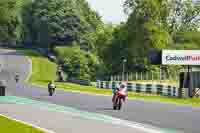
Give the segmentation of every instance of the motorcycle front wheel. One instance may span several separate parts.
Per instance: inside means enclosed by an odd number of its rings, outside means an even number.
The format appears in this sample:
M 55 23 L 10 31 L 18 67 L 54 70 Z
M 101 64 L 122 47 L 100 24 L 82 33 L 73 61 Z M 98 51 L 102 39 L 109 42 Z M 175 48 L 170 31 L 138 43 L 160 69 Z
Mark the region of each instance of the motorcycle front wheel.
M 113 110 L 116 110 L 117 108 L 116 104 L 117 103 L 113 102 Z
M 121 104 L 121 98 L 119 98 L 117 97 L 114 102 L 113 105 L 113 109 L 116 110 L 120 110 L 122 105 L 121 106 L 122 102 Z
M 119 110 L 121 110 L 122 104 L 122 99 L 120 97 L 118 100 L 118 105 L 117 103 L 118 109 Z
M 50 89 L 49 92 L 49 96 L 52 96 L 54 92 L 54 90 Z

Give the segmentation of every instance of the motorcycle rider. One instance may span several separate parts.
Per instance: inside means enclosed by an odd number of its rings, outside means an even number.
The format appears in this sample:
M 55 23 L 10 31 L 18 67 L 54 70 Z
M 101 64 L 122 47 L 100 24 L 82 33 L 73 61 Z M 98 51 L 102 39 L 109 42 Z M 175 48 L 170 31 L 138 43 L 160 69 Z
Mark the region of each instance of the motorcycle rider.
M 120 91 L 124 94 L 125 94 L 124 98 L 123 99 L 124 102 L 125 100 L 128 95 L 127 82 L 126 84 L 125 82 L 121 84 L 119 90 Z
M 19 80 L 19 73 L 16 73 L 15 78 L 16 82 L 20 81 Z
M 50 89 L 53 89 L 53 93 L 55 91 L 56 85 L 55 85 L 53 80 L 51 80 L 48 84 L 48 88 L 50 92 Z
M 114 102 L 114 100 L 116 97 L 117 92 L 121 90 L 121 89 L 125 89 L 125 90 L 127 94 L 127 86 L 125 82 L 120 82 L 119 85 L 118 83 L 116 88 L 113 88 L 113 95 L 112 102 Z M 124 99 L 123 99 L 124 101 L 126 100 Z

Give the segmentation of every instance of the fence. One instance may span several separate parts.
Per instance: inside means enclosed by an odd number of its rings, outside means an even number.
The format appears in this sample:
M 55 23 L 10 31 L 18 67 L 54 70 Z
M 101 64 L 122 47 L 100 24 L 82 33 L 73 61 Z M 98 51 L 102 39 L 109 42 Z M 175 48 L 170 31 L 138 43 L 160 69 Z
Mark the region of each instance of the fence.
M 140 93 L 140 92 L 150 94 L 156 94 L 165 96 L 180 97 L 188 97 L 188 93 L 187 89 L 179 89 L 178 87 L 171 85 L 162 84 L 156 83 L 127 83 L 127 85 L 128 91 L 132 91 Z M 115 88 L 118 83 L 119 82 L 110 81 L 112 82 L 106 81 L 97 81 L 96 86 L 98 88 L 110 89 Z
M 169 74 L 165 72 L 137 72 L 125 73 L 124 76 L 124 78 L 122 74 L 120 75 L 114 75 L 110 76 L 110 81 L 122 81 L 124 79 L 126 81 L 134 81 L 138 80 L 136 81 L 143 80 L 149 80 L 153 81 L 157 80 L 162 81 L 166 80 L 176 82 L 178 83 L 179 79 L 179 71 L 176 71 L 174 72 L 170 74 Z

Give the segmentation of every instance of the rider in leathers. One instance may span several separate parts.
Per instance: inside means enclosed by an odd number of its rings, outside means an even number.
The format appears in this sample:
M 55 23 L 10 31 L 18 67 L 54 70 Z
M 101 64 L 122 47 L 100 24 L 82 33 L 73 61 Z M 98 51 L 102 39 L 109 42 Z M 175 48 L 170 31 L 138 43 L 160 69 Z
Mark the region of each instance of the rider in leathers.
M 125 88 L 127 93 L 127 86 L 126 83 L 121 82 L 123 83 L 121 83 L 120 81 L 119 85 L 118 83 L 116 88 L 113 88 L 113 96 L 112 101 L 113 103 L 117 93 L 117 91 L 122 90 L 120 89 Z M 124 98 L 124 100 L 125 100 L 125 99 Z

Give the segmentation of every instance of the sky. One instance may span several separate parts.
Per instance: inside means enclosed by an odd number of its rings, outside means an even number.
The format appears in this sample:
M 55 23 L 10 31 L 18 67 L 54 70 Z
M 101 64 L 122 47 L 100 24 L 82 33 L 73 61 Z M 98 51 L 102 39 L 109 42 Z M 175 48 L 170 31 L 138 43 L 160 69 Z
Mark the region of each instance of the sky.
M 92 9 L 96 10 L 100 15 L 101 17 L 102 15 L 102 20 L 106 23 L 110 23 L 110 22 L 114 24 L 118 24 L 122 21 L 125 21 L 126 20 L 126 16 L 123 12 L 123 4 L 125 0 L 87 0 L 89 3 Z

